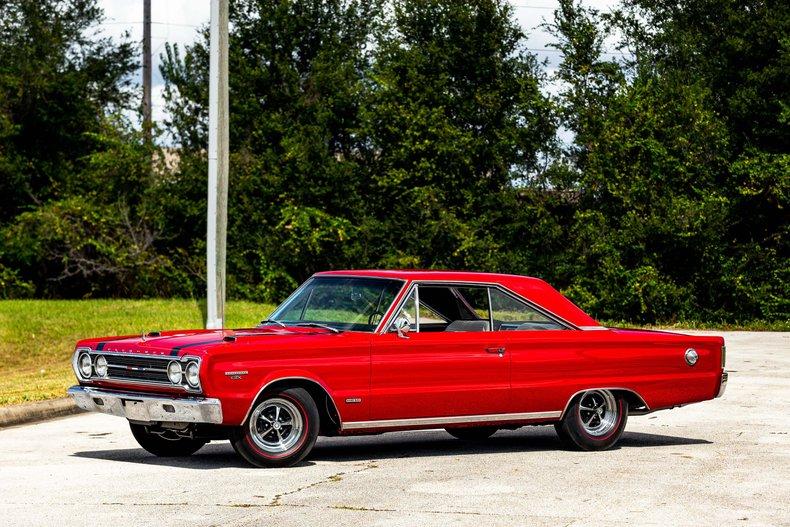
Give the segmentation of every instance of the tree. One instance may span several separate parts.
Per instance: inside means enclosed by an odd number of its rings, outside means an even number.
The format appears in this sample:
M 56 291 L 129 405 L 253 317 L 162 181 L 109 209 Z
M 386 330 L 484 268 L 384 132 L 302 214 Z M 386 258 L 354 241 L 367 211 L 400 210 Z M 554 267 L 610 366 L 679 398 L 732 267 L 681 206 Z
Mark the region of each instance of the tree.
M 317 269 L 354 265 L 363 261 L 358 248 L 357 221 L 365 215 L 365 200 L 360 187 L 359 152 L 363 148 L 359 136 L 359 103 L 370 58 L 371 35 L 379 19 L 379 1 L 336 0 L 328 2 L 283 2 L 272 0 L 245 0 L 231 3 L 230 72 L 231 183 L 229 201 L 228 293 L 264 299 L 278 298 Z M 162 71 L 167 84 L 165 95 L 172 118 L 172 130 L 182 147 L 182 168 L 178 182 L 182 196 L 190 197 L 176 213 L 184 219 L 193 213 L 191 203 L 205 203 L 204 187 L 207 107 L 208 36 L 205 32 L 202 40 L 182 53 L 175 47 L 168 47 Z M 182 246 L 191 244 L 196 254 L 201 247 L 192 241 L 203 238 L 203 213 L 180 223 L 191 226 L 177 238 Z
M 78 176 L 84 157 L 92 152 L 95 145 L 89 134 L 100 132 L 106 112 L 129 107 L 131 101 L 130 76 L 135 67 L 133 45 L 127 41 L 117 43 L 108 38 L 99 38 L 90 32 L 102 18 L 95 0 L 10 0 L 0 3 L 0 223 L 6 222 L 17 214 L 59 195 L 76 194 L 86 189 Z
M 721 269 L 724 294 L 714 295 L 723 312 L 740 313 L 768 318 L 790 317 L 790 244 L 790 225 L 787 220 L 790 155 L 790 33 L 790 6 L 785 2 L 770 0 L 698 0 L 676 4 L 662 0 L 626 0 L 616 20 L 628 35 L 633 47 L 642 49 L 642 65 L 651 64 L 657 74 L 689 78 L 710 91 L 709 106 L 727 127 L 729 165 L 719 172 L 718 183 L 721 192 L 729 201 L 727 227 L 722 233 L 728 244 L 727 259 Z
M 776 62 L 782 34 L 771 32 L 783 22 L 768 23 L 769 31 L 756 29 L 763 22 L 748 20 L 743 6 L 725 2 L 724 15 L 708 1 L 688 2 L 680 6 L 659 1 L 627 1 L 623 10 L 604 17 L 569 0 L 562 0 L 552 27 L 564 58 L 558 74 L 565 88 L 560 95 L 565 124 L 575 132 L 575 141 L 566 154 L 574 169 L 555 182 L 578 190 L 579 200 L 563 279 L 576 300 L 606 319 L 624 317 L 649 322 L 679 317 L 734 320 L 756 317 L 774 318 L 786 309 L 787 266 L 779 256 L 786 250 L 786 223 L 780 219 L 786 206 L 786 153 L 766 152 L 752 158 L 757 144 L 774 149 L 773 138 L 784 134 L 775 101 L 755 101 L 747 118 L 732 102 L 759 89 L 740 89 L 750 67 L 756 69 L 753 81 L 778 87 L 787 80 L 766 65 Z M 603 36 L 612 29 L 624 35 L 623 46 L 634 53 L 631 58 L 618 63 L 601 59 Z M 735 45 L 741 38 L 759 33 L 764 43 L 774 41 L 774 53 L 761 45 Z M 759 123 L 759 132 L 749 133 L 747 122 Z M 747 67 L 749 57 L 764 57 Z
M 376 261 L 387 267 L 450 267 L 492 269 L 510 268 L 512 254 L 521 240 L 503 238 L 501 230 L 514 225 L 514 216 L 524 212 L 515 195 L 514 182 L 528 180 L 541 170 L 542 155 L 549 149 L 555 130 L 550 103 L 539 89 L 543 78 L 537 59 L 525 50 L 525 36 L 513 19 L 512 7 L 505 1 L 458 3 L 425 0 L 394 3 L 390 29 L 381 36 L 371 74 L 372 85 L 364 107 L 368 184 L 366 188 L 377 223 L 366 234 L 372 242 Z

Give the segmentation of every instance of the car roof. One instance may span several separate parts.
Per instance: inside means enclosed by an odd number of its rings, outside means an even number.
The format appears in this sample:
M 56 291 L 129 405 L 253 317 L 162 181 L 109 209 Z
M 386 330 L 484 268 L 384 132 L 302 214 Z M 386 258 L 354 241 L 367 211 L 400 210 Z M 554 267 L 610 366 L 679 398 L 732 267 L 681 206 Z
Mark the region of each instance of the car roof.
M 320 272 L 313 276 L 351 276 L 398 279 L 408 281 L 439 281 L 499 284 L 549 311 L 557 316 L 578 327 L 586 327 L 599 326 L 597 322 L 546 282 L 538 278 L 511 274 L 476 272 L 472 271 L 430 270 L 372 270 L 340 270 Z
M 328 275 L 363 276 L 369 277 L 392 278 L 407 280 L 437 280 L 460 281 L 477 281 L 481 282 L 494 281 L 498 281 L 502 279 L 541 280 L 537 278 L 508 274 L 479 272 L 475 271 L 431 270 L 386 270 L 367 269 L 363 270 L 339 270 L 319 272 L 315 274 L 318 276 Z

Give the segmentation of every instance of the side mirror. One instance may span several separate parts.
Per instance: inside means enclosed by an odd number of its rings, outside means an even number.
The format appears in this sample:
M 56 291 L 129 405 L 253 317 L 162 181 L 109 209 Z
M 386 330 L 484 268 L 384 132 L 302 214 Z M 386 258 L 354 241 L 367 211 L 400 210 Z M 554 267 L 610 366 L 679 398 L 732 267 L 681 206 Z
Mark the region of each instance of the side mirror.
M 411 328 L 409 320 L 405 317 L 401 316 L 396 319 L 393 324 L 393 327 L 396 331 L 399 337 L 404 338 L 409 338 L 406 334 L 410 332 Z

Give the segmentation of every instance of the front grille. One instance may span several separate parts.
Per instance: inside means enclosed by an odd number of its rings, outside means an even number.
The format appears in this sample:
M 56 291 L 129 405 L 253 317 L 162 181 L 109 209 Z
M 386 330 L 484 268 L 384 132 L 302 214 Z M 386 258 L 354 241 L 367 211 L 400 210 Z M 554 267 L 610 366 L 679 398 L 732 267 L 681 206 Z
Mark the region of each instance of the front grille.
M 133 356 L 109 355 L 104 355 L 108 363 L 108 379 L 125 380 L 143 381 L 167 384 L 171 384 L 168 378 L 166 369 L 169 360 L 160 358 Z

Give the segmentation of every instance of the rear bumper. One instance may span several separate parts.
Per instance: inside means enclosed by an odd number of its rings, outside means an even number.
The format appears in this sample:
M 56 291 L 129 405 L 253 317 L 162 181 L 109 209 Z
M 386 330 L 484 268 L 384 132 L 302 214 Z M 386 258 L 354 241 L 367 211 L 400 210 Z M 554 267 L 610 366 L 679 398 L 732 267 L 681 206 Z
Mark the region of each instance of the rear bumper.
M 721 378 L 720 387 L 716 397 L 717 398 L 721 397 L 724 393 L 727 385 L 728 379 L 728 372 L 724 371 L 723 373 L 722 371 Z
M 132 421 L 141 422 L 167 422 L 204 423 L 221 424 L 223 419 L 221 403 L 218 399 L 208 398 L 179 398 L 139 393 L 115 391 L 81 386 L 72 386 L 67 393 L 74 399 L 77 406 L 88 411 L 94 411 L 127 418 Z

